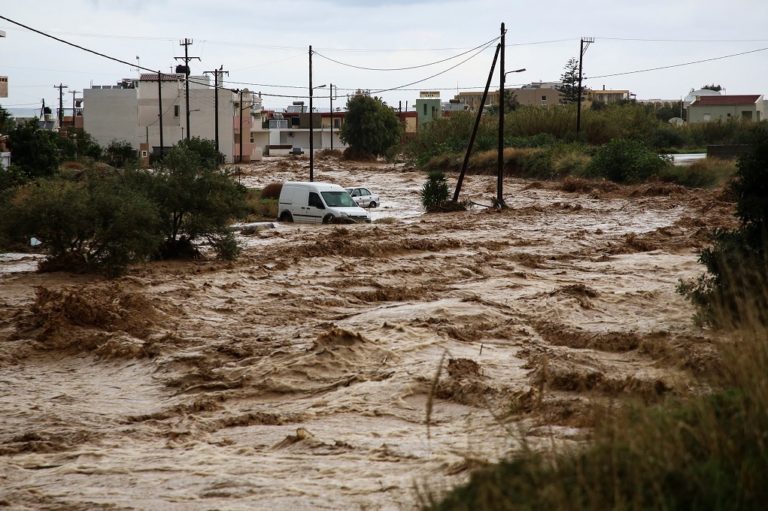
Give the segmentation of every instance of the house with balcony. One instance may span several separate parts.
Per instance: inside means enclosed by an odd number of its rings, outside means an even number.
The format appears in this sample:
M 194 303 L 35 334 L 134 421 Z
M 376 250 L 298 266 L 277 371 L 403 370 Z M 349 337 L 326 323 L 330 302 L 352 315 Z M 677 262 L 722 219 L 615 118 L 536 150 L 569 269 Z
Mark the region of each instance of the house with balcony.
M 600 103 L 606 105 L 615 104 L 624 101 L 629 101 L 634 95 L 628 90 L 620 89 L 616 90 L 606 89 L 604 85 L 602 89 L 594 90 L 589 90 L 587 93 L 587 100 L 593 103 Z
M 742 121 L 753 121 L 758 122 L 766 118 L 765 103 L 762 95 L 711 95 L 707 96 L 698 96 L 688 107 L 688 122 L 694 123 L 737 120 Z

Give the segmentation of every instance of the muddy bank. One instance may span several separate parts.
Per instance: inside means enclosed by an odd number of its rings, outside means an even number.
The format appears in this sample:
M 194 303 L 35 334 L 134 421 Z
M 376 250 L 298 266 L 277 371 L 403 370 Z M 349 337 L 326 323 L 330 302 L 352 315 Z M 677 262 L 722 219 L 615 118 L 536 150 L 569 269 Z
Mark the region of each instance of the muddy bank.
M 0 413 L 1 502 L 12 508 L 93 509 L 410 509 L 415 505 L 414 484 L 451 485 L 466 480 L 469 468 L 508 454 L 519 446 L 522 434 L 534 448 L 581 441 L 606 407 L 624 398 L 651 403 L 666 396 L 700 391 L 716 365 L 713 341 L 691 324 L 692 309 L 674 290 L 677 281 L 700 273 L 695 253 L 712 225 L 728 225 L 731 206 L 714 192 L 677 190 L 664 194 L 643 192 L 641 188 L 564 191 L 555 185 L 510 180 L 506 183 L 511 209 L 500 213 L 478 207 L 461 213 L 422 215 L 417 201 L 423 175 L 403 169 L 329 161 L 319 162 L 319 177 L 348 186 L 367 185 L 382 195 L 381 214 L 399 219 L 391 224 L 335 226 L 280 225 L 247 237 L 247 248 L 238 262 L 171 262 L 137 267 L 118 281 L 63 274 L 38 274 L 17 268 L 0 276 Z M 302 160 L 275 160 L 253 165 L 240 177 L 253 186 L 283 179 L 303 179 Z M 467 196 L 488 203 L 496 182 L 492 177 L 468 176 Z M 428 436 L 426 423 L 428 402 L 432 404 Z

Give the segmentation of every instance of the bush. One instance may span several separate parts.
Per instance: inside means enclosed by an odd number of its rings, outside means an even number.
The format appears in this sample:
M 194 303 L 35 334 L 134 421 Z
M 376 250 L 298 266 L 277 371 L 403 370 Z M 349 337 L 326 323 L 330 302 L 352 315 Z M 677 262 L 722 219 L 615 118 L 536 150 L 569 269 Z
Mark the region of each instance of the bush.
M 104 153 L 105 162 L 116 168 L 124 168 L 128 166 L 136 166 L 138 159 L 138 153 L 128 141 L 112 141 L 106 149 Z
M 263 199 L 271 199 L 278 200 L 282 189 L 282 183 L 270 183 L 261 191 L 260 198 Z
M 699 258 L 708 271 L 693 282 L 681 282 L 678 289 L 696 305 L 699 311 L 698 320 L 719 326 L 749 322 L 768 324 L 768 235 L 768 127 L 764 126 L 754 132 L 749 152 L 739 160 L 737 174 L 730 188 L 737 199 L 737 216 L 740 221 L 740 228 L 729 231 L 715 231 L 713 246 L 702 251 Z
M 448 199 L 449 194 L 448 185 L 444 174 L 439 171 L 433 171 L 428 174 L 428 181 L 422 186 L 421 196 L 422 204 L 428 212 L 437 211 Z
M 642 143 L 634 140 L 622 139 L 616 139 L 611 141 L 597 150 L 586 170 L 586 175 L 590 177 L 602 177 L 618 183 L 636 183 L 644 181 L 656 176 L 664 169 L 669 166 L 669 162 L 659 157 L 657 153 L 649 149 Z
M 665 182 L 670 182 L 684 186 L 694 188 L 706 188 L 716 186 L 727 182 L 734 174 L 736 170 L 735 162 L 728 160 L 724 160 L 708 158 L 696 161 L 690 165 L 676 166 L 669 166 L 663 169 L 660 173 L 660 179 Z
M 159 232 L 159 219 L 157 208 L 143 195 L 127 185 L 120 176 L 99 174 L 91 172 L 77 182 L 59 178 L 40 180 L 18 188 L 2 213 L 0 228 L 9 239 L 27 241 L 32 235 L 41 241 L 48 258 L 40 268 L 48 270 L 101 271 L 111 276 L 121 274 L 129 264 L 148 259 L 155 251 L 161 238 Z

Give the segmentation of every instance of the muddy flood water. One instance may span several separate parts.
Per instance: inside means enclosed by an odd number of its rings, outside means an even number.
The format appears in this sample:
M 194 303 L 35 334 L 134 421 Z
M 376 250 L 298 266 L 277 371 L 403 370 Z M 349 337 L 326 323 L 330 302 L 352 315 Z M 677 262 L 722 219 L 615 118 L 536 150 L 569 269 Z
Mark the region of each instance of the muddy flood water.
M 627 187 L 506 180 L 509 210 L 499 212 L 479 207 L 456 213 L 423 215 L 418 198 L 425 174 L 395 166 L 317 161 L 317 180 L 369 187 L 382 196 L 371 225 L 276 225 L 242 238 L 246 249 L 236 263 L 209 261 L 153 263 L 132 268 L 127 276 L 111 281 L 94 276 L 34 272 L 35 257 L 9 254 L 0 261 L 0 505 L 13 509 L 251 510 L 256 509 L 411 509 L 417 506 L 416 486 L 437 491 L 466 481 L 472 468 L 515 452 L 524 441 L 535 449 L 582 442 L 596 421 L 594 410 L 629 399 L 653 402 L 667 395 L 701 391 L 701 377 L 715 364 L 712 341 L 692 324 L 693 308 L 674 291 L 678 280 L 701 273 L 695 251 L 707 243 L 707 229 L 731 222 L 732 206 L 716 191 L 691 191 L 667 185 Z M 306 177 L 307 161 L 286 159 L 251 164 L 240 179 L 248 186 Z M 466 197 L 488 205 L 496 187 L 493 176 L 468 176 Z

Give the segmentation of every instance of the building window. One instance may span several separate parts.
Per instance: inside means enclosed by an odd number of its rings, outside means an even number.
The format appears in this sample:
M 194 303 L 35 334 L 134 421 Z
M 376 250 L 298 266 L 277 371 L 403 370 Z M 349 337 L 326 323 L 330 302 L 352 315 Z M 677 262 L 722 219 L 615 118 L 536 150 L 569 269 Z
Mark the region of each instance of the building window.
M 179 117 L 180 113 L 180 106 L 178 105 L 174 105 L 174 117 Z
M 427 114 L 427 106 L 426 102 L 423 106 L 423 115 L 426 116 Z
M 546 95 L 542 95 L 541 100 L 543 101 L 541 102 L 545 102 L 547 101 L 547 97 Z

